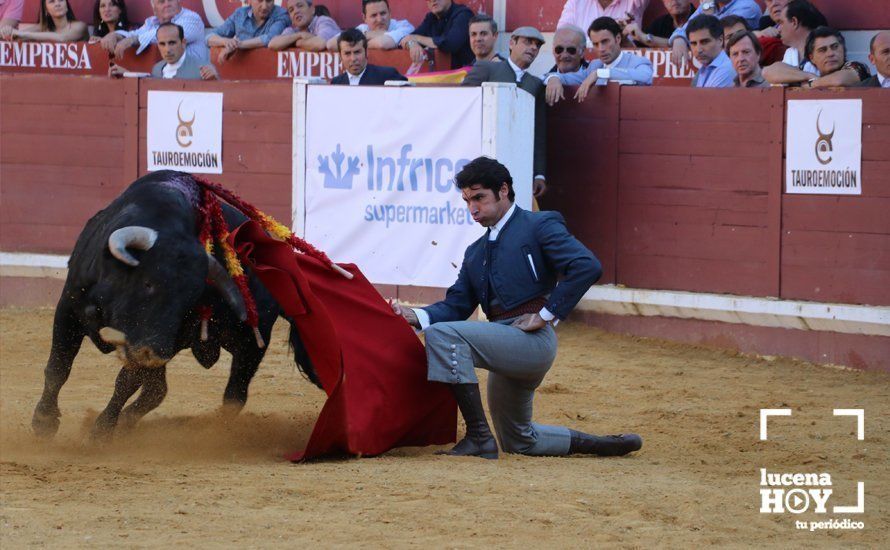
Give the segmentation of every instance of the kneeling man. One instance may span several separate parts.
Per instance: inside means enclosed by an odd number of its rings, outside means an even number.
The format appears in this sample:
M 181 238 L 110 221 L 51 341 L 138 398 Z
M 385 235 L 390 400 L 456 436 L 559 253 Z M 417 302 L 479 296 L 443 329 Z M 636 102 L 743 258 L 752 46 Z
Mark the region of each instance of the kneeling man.
M 578 453 L 617 456 L 641 449 L 642 441 L 638 434 L 596 436 L 560 427 L 532 422 L 533 395 L 554 361 L 558 344 L 553 325 L 567 316 L 601 273 L 601 265 L 592 253 L 567 231 L 563 217 L 555 212 L 527 212 L 514 204 L 513 181 L 507 169 L 495 160 L 481 156 L 465 166 L 454 178 L 474 220 L 489 229 L 484 236 L 468 247 L 456 282 L 448 291 L 444 300 L 422 309 L 410 309 L 393 302 L 393 310 L 425 333 L 429 380 L 449 384 L 468 427 L 466 436 L 452 449 L 443 454 L 498 458 L 498 442 L 504 452 L 532 455 L 563 455 Z M 476 372 L 475 367 L 488 369 L 488 402 L 498 441 L 492 436 L 483 408 Z M 466 321 L 480 304 L 491 322 Z

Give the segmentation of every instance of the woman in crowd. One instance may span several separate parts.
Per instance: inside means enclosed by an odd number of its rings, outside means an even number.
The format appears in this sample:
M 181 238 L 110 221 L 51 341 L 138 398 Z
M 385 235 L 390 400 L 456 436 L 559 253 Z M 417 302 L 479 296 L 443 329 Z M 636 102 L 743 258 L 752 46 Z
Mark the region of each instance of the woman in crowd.
M 21 40 L 52 42 L 73 42 L 88 39 L 88 29 L 86 24 L 77 20 L 68 0 L 42 0 L 38 23 L 29 25 L 22 25 L 17 29 L 10 29 L 4 28 L 3 34 L 0 38 L 7 39 L 13 38 Z
M 97 42 L 109 33 L 118 30 L 130 31 L 130 25 L 124 0 L 97 0 L 94 7 L 93 18 L 94 31 L 90 39 L 91 43 Z

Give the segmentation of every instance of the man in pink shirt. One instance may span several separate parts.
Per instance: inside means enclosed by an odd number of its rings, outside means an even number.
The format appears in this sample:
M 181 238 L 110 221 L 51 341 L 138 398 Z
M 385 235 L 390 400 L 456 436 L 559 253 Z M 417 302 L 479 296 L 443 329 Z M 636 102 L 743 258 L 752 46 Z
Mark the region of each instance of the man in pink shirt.
M 582 30 L 586 31 L 594 19 L 604 16 L 608 16 L 623 24 L 632 20 L 642 25 L 643 15 L 650 0 L 567 0 L 564 6 L 556 28 L 561 28 L 567 25 L 574 25 Z
M 17 28 L 18 24 L 21 20 L 22 16 L 24 0 L 0 0 L 0 31 L 5 28 Z

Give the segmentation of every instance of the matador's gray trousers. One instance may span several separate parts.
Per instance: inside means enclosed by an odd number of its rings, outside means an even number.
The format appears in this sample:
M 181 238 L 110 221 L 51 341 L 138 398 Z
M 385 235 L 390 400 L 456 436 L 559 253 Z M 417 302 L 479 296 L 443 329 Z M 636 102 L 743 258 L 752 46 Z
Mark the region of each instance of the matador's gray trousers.
M 560 426 L 550 426 L 532 422 L 534 392 L 552 365 L 557 349 L 557 339 L 553 328 L 548 325 L 536 332 L 525 332 L 509 325 L 513 318 L 497 322 L 464 321 L 435 323 L 424 329 L 428 362 L 428 380 L 451 384 L 478 383 L 475 366 L 490 371 L 488 379 L 488 402 L 490 414 L 501 450 L 505 452 L 532 455 L 566 455 L 569 451 L 571 437 L 568 429 Z

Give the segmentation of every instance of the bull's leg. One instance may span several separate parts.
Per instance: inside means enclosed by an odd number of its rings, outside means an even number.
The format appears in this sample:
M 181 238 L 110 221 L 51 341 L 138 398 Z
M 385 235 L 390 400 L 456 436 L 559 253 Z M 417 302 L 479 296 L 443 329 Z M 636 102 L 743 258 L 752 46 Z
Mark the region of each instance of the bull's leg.
M 243 350 L 233 355 L 229 380 L 225 389 L 223 399 L 223 411 L 228 414 L 237 414 L 242 409 L 246 402 L 250 383 L 265 353 L 265 349 L 254 349 L 250 350 Z
M 113 396 L 106 407 L 96 420 L 90 436 L 94 439 L 101 439 L 110 436 L 116 425 L 122 409 L 127 401 L 139 388 L 143 383 L 145 369 L 139 369 L 123 367 L 116 378 Z
M 84 335 L 78 323 L 69 309 L 60 303 L 55 316 L 50 357 L 44 370 L 45 378 L 43 393 L 35 409 L 32 419 L 32 428 L 36 435 L 43 437 L 52 437 L 57 432 L 60 422 L 61 413 L 58 406 L 58 398 L 61 388 L 68 379 L 73 361 L 79 351 Z
M 142 388 L 139 397 L 122 411 L 120 421 L 123 427 L 129 428 L 135 425 L 141 418 L 161 404 L 167 394 L 166 365 L 158 368 L 148 368 L 142 370 Z

